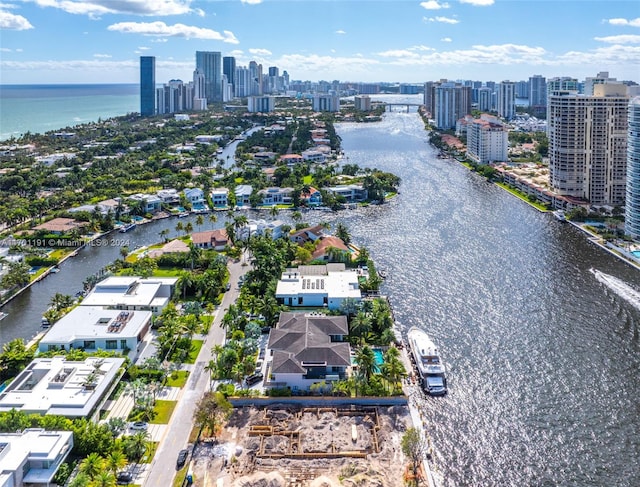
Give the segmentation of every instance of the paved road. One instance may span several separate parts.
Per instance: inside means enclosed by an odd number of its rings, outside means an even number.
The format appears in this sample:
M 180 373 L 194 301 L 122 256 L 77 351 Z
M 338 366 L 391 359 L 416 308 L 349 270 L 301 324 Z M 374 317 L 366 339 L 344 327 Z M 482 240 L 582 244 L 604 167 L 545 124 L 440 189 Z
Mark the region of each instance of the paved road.
M 203 369 L 212 357 L 212 349 L 214 345 L 223 343 L 224 337 L 224 332 L 220 324 L 226 310 L 230 304 L 234 303 L 239 294 L 238 285 L 239 277 L 251 268 L 234 262 L 229 265 L 231 289 L 226 292 L 215 316 L 208 334 L 187 382 L 178 399 L 178 403 L 151 465 L 150 473 L 144 483 L 145 487 L 171 486 L 176 472 L 176 464 L 178 452 L 182 449 L 187 447 L 188 439 L 193 426 L 193 416 L 196 405 L 203 395 L 210 388 L 209 374 Z

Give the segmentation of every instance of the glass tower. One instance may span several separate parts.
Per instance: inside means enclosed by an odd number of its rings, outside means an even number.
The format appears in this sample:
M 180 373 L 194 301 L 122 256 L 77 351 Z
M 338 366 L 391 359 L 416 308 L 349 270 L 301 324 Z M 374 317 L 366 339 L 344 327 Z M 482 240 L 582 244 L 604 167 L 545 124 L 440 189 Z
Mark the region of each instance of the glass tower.
M 208 104 L 216 102 L 222 102 L 222 57 L 220 52 L 196 51 L 196 69 L 201 70 L 205 78 L 205 93 Z
M 640 239 L 640 97 L 635 97 L 630 102 L 628 108 L 627 158 L 626 202 L 625 205 L 625 233 L 629 234 L 635 239 Z
M 143 116 L 151 116 L 156 113 L 155 104 L 156 89 L 155 74 L 155 56 L 140 56 L 140 114 Z

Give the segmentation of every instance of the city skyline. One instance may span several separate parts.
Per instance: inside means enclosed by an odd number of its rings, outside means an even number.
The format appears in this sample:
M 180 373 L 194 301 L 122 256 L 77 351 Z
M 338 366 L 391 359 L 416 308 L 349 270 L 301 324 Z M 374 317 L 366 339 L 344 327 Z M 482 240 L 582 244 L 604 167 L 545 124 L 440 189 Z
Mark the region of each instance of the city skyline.
M 419 83 L 436 79 L 521 80 L 533 75 L 586 77 L 605 70 L 619 80 L 637 80 L 640 61 L 640 11 L 632 1 L 502 1 L 498 0 L 350 1 L 238 0 L 234 1 L 170 0 L 122 0 L 114 3 L 107 0 L 37 0 L 0 4 L 0 28 L 2 32 L 0 71 L 2 84 L 83 83 L 139 83 L 139 56 L 156 56 L 156 82 L 177 78 L 190 81 L 196 66 L 196 51 L 216 51 L 236 58 L 236 66 L 248 65 L 251 61 L 288 71 L 292 79 Z

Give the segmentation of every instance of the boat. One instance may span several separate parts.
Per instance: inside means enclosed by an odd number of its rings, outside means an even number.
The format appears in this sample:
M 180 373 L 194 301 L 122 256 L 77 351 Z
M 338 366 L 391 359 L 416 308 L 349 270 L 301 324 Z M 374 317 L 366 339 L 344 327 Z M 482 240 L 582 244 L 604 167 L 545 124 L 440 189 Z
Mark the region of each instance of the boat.
M 125 233 L 135 228 L 137 224 L 134 222 L 132 222 L 121 227 L 119 231 L 121 232 L 119 233 Z
M 563 210 L 555 210 L 557 211 L 553 211 L 553 214 L 556 219 L 563 222 L 567 221 L 566 218 L 566 216 Z
M 48 328 L 50 325 L 50 323 L 48 319 L 47 319 L 44 315 L 41 320 L 41 326 L 44 328 Z
M 4 312 L 0 312 L 0 321 L 7 317 L 8 315 L 8 313 Z
M 184 218 L 189 216 L 189 212 L 185 212 L 187 211 L 178 213 L 178 218 Z
M 447 393 L 447 386 L 445 365 L 440 358 L 438 350 L 434 343 L 424 331 L 416 327 L 412 327 L 408 332 L 408 341 L 423 388 L 427 394 L 435 396 L 440 396 Z
M 388 275 L 386 271 L 384 270 L 378 270 L 378 274 L 380 278 L 385 279 L 386 279 Z
M 54 267 L 51 268 L 50 272 L 53 273 L 57 273 L 61 270 L 59 268 L 54 266 Z

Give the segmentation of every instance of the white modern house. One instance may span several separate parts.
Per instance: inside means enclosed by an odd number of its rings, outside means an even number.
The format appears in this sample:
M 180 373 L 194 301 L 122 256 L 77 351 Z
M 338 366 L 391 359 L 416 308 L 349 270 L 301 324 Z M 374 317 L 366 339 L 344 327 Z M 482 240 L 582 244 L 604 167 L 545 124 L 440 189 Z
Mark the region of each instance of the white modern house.
M 199 188 L 186 188 L 183 192 L 187 201 L 194 205 L 199 205 L 205 202 L 203 190 Z
M 180 199 L 180 195 L 178 191 L 174 188 L 168 188 L 157 191 L 157 195 L 162 201 L 162 203 L 171 205 L 179 203 Z
M 78 306 L 65 315 L 50 328 L 38 344 L 39 351 L 80 349 L 92 352 L 99 350 L 104 350 L 118 352 L 124 354 L 130 351 L 135 351 L 148 333 L 152 323 L 152 311 L 126 311 L 106 308 L 101 306 Z
M 354 184 L 348 185 L 339 185 L 325 188 L 325 190 L 334 194 L 342 196 L 346 199 L 347 202 L 362 202 L 366 200 L 368 196 L 368 191 L 364 189 L 362 185 Z
M 261 205 L 266 206 L 272 206 L 280 204 L 288 204 L 292 203 L 292 196 L 294 189 L 289 187 L 282 188 L 278 187 L 271 187 L 260 190 L 258 193 L 262 199 Z
M 80 302 L 81 306 L 99 306 L 117 310 L 140 311 L 151 311 L 154 316 L 159 315 L 169 302 L 175 290 L 178 278 L 150 278 L 144 279 L 138 276 L 111 276 L 96 284 L 95 288 Z
M 72 431 L 46 431 L 40 428 L 34 428 L 15 433 L 0 433 L 0 487 L 49 487 L 61 464 L 66 460 L 74 445 Z
M 280 316 L 277 326 L 271 330 L 268 343 L 269 355 L 272 361 L 268 366 L 269 375 L 267 385 L 274 387 L 288 387 L 294 390 L 307 390 L 315 383 L 343 380 L 347 377 L 348 369 L 351 365 L 351 351 L 349 343 L 345 341 L 348 331 L 347 317 L 343 315 L 337 316 L 283 312 Z
M 62 355 L 51 358 L 35 358 L 0 394 L 0 412 L 6 412 L 15 409 L 29 414 L 52 415 L 59 415 L 71 418 L 83 417 L 96 421 L 99 417 L 100 409 L 119 380 L 123 372 L 122 367 L 126 359 L 112 357 L 106 358 L 90 357 L 81 362 L 67 361 Z
M 146 213 L 154 213 L 161 210 L 162 200 L 156 195 L 138 193 L 129 196 L 129 200 L 140 201 L 143 203 L 143 211 Z
M 238 228 L 237 233 L 237 239 L 244 240 L 256 235 L 266 235 L 268 232 L 273 240 L 280 238 L 283 234 L 283 228 L 286 224 L 280 220 L 267 221 L 267 220 L 260 219 L 258 220 L 248 220 L 245 226 Z
M 278 282 L 275 295 L 278 303 L 293 307 L 323 307 L 331 310 L 338 309 L 345 299 L 351 299 L 359 302 L 362 298 L 358 280 L 358 272 L 353 269 L 346 269 L 345 263 L 332 263 L 323 265 L 300 266 L 296 268 L 287 269 Z

